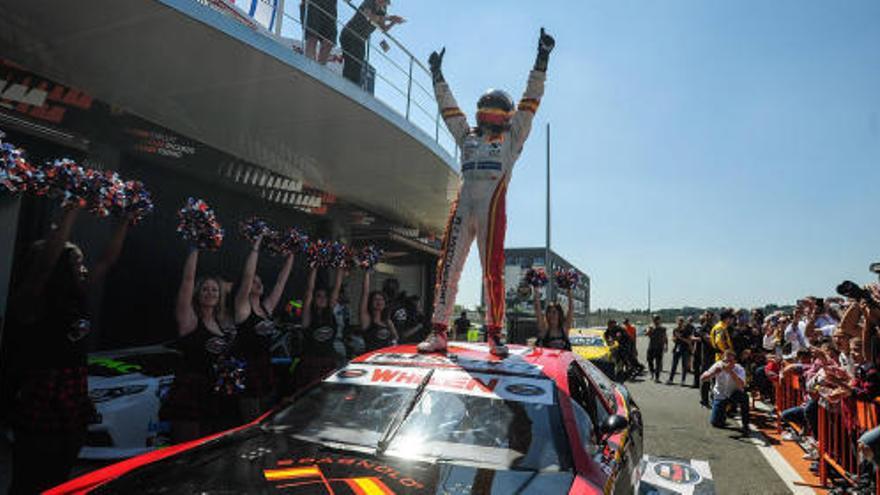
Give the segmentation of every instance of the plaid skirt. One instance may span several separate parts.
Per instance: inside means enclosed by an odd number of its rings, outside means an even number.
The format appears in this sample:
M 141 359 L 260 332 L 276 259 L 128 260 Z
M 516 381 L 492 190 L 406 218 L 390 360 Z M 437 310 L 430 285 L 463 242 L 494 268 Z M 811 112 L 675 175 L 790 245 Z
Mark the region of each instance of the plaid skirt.
M 237 414 L 237 396 L 222 395 L 213 391 L 214 381 L 209 377 L 196 373 L 190 373 L 182 372 L 177 375 L 166 399 L 161 406 L 159 414 L 161 420 L 206 421 L 228 416 L 233 416 Z
M 73 432 L 84 431 L 87 425 L 97 419 L 97 412 L 88 395 L 88 372 L 85 366 L 43 370 L 33 370 L 24 372 L 14 393 L 10 416 L 13 426 L 31 432 Z

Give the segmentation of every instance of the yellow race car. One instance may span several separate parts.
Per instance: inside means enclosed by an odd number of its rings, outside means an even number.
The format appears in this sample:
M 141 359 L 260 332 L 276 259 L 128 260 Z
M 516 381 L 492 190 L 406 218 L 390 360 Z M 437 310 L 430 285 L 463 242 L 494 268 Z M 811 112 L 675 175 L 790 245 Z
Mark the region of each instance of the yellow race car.
M 605 328 L 572 329 L 569 336 L 573 352 L 590 361 L 611 379 L 616 380 L 623 375 L 624 366 L 617 353 L 618 343 L 614 342 L 609 344 L 604 337 Z

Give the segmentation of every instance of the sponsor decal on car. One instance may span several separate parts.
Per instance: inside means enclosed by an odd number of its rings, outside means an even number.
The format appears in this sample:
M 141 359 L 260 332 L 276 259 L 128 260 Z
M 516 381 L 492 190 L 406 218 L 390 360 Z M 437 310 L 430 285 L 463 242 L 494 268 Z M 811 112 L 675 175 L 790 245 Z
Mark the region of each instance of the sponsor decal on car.
M 664 495 L 671 494 L 694 495 L 707 495 L 715 493 L 714 482 L 708 462 L 700 460 L 676 458 L 663 458 L 645 455 L 642 460 L 638 471 L 642 473 L 639 494 L 655 494 Z
M 404 473 L 399 469 L 380 462 L 341 455 L 329 455 L 318 457 L 307 457 L 278 460 L 276 468 L 263 470 L 263 477 L 282 493 L 287 489 L 294 490 L 298 493 L 313 493 L 371 495 L 398 495 L 422 493 L 427 485 L 433 484 L 432 480 L 420 479 L 417 473 Z
M 472 359 L 456 354 L 445 355 L 433 354 L 405 353 L 389 353 L 375 354 L 366 358 L 364 362 L 375 364 L 381 364 L 405 366 L 423 365 L 436 367 L 457 368 L 466 369 L 472 371 L 486 371 L 502 373 L 519 374 L 534 376 L 542 376 L 542 366 L 527 362 L 521 356 L 523 349 L 515 349 L 515 353 L 503 360 L 495 361 L 489 361 L 482 359 Z M 449 346 L 452 353 L 454 347 L 472 346 L 469 344 L 457 343 Z M 474 344 L 480 346 L 485 344 Z
M 127 374 L 137 372 L 142 370 L 142 366 L 108 358 L 95 357 L 92 356 L 88 357 L 87 364 L 91 366 L 99 366 L 116 372 L 120 374 Z
M 553 386 L 550 380 L 525 377 L 475 373 L 457 369 L 436 369 L 428 385 L 428 390 L 445 392 L 530 403 L 537 403 L 549 405 L 553 403 Z M 416 388 L 430 369 L 392 366 L 351 365 L 329 376 L 325 381 L 333 383 L 346 383 L 359 385 Z

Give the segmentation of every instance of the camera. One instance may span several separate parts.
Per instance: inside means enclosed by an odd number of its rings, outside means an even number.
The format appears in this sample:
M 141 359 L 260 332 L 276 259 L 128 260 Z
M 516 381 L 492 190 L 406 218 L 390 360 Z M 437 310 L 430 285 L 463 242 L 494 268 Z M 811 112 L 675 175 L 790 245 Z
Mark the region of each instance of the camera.
M 846 280 L 839 284 L 836 289 L 837 293 L 843 296 L 861 301 L 866 301 L 871 307 L 878 308 L 877 302 L 873 298 L 870 292 L 851 281 Z

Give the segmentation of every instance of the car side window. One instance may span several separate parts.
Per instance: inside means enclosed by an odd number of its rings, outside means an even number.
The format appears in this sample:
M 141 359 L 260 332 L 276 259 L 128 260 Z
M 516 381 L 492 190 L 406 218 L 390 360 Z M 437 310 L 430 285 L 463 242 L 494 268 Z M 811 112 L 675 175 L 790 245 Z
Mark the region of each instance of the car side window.
M 591 363 L 577 356 L 576 361 L 580 367 L 585 376 L 589 377 L 589 381 L 598 389 L 597 392 L 603 395 L 611 409 L 612 414 L 617 412 L 617 404 L 616 400 L 615 387 L 609 378 Z
M 592 455 L 597 452 L 596 445 L 598 441 L 598 434 L 595 427 L 601 421 L 608 416 L 607 412 L 592 392 L 589 384 L 576 364 L 572 362 L 568 371 L 569 391 L 577 424 L 582 443 L 586 451 Z

